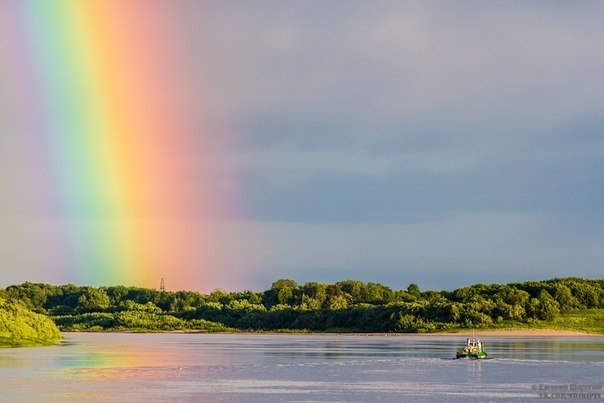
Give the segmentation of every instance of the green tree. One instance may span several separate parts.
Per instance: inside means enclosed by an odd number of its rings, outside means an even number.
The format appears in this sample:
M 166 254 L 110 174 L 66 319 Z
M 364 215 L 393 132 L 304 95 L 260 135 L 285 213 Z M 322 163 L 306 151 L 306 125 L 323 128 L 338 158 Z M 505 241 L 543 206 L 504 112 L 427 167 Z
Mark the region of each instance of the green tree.
M 377 283 L 370 282 L 366 284 L 362 291 L 362 302 L 375 305 L 386 304 L 390 302 L 394 301 L 395 294 L 390 288 Z
M 302 297 L 301 306 L 304 305 L 305 309 L 320 309 L 326 301 L 327 297 L 327 285 L 323 283 L 312 282 L 308 282 L 302 286 Z
M 271 289 L 266 291 L 264 300 L 267 308 L 268 309 L 275 305 L 284 305 L 291 306 L 294 304 L 299 288 L 298 284 L 294 280 L 288 279 L 279 279 L 272 284 Z
M 537 299 L 536 314 L 538 319 L 547 320 L 553 320 L 559 313 L 559 305 L 554 299 L 546 290 L 542 290 L 539 295 Z
M 104 288 L 97 288 L 87 287 L 82 290 L 82 292 L 77 301 L 77 307 L 78 311 L 83 312 L 96 312 L 103 311 L 109 307 L 110 300 Z
M 418 298 L 420 297 L 421 293 L 419 286 L 415 283 L 411 283 L 407 288 L 407 293 Z
M 362 295 L 362 291 L 365 285 L 363 282 L 356 280 L 347 280 L 336 283 L 343 292 L 349 295 L 352 304 L 356 304 L 361 302 Z
M 9 298 L 19 300 L 27 308 L 38 313 L 48 313 L 45 307 L 48 297 L 54 295 L 56 291 L 54 287 L 46 284 L 42 284 L 27 282 L 23 283 L 23 284 L 11 286 L 6 289 L 6 293 Z
M 555 285 L 554 298 L 559 304 L 560 310 L 565 311 L 572 310 L 578 308 L 581 304 L 577 298 L 573 295 L 571 290 L 568 286 L 559 283 Z

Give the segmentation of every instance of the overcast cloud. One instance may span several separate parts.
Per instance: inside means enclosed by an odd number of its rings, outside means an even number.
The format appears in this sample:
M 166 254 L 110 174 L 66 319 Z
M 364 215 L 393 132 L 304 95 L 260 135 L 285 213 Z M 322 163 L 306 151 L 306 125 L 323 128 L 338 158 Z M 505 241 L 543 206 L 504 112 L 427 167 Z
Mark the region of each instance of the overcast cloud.
M 597 2 L 375 2 L 266 2 L 263 7 L 242 4 L 214 5 L 210 12 L 229 17 L 206 29 L 218 34 L 208 44 L 214 57 L 203 65 L 219 78 L 210 92 L 217 95 L 212 116 L 230 120 L 239 138 L 217 161 L 238 172 L 247 202 L 244 218 L 255 220 L 270 253 L 259 264 L 266 271 L 302 279 L 377 278 L 400 287 L 411 281 L 435 287 L 455 286 L 474 281 L 509 281 L 570 275 L 598 276 L 604 260 L 600 248 L 603 232 L 595 222 L 602 219 L 603 157 L 604 56 L 603 5 Z

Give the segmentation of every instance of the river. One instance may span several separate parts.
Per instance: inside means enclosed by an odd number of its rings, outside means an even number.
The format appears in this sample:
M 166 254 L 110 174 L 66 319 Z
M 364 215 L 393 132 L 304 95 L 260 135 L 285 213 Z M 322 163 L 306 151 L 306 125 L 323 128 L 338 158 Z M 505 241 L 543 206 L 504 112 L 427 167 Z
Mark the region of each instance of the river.
M 465 342 L 464 336 L 382 336 L 259 334 L 194 334 L 64 333 L 65 340 L 60 346 L 0 349 L 0 402 L 74 402 L 87 401 L 110 402 L 418 402 L 446 401 L 451 402 L 468 402 L 541 401 L 545 396 L 566 400 L 604 400 L 604 337 L 487 337 L 482 340 L 489 352 L 489 358 L 484 360 L 453 359 L 456 348 Z

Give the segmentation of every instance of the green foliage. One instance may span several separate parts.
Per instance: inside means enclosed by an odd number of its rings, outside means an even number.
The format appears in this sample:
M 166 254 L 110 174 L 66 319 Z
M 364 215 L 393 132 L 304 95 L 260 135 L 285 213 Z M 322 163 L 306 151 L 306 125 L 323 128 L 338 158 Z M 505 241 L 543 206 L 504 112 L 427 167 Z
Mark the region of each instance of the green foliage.
M 279 279 L 273 283 L 270 290 L 265 291 L 264 298 L 266 308 L 269 309 L 275 305 L 290 305 L 294 303 L 296 297 L 300 296 L 300 288 L 294 280 L 288 279 Z
M 90 287 L 85 287 L 78 298 L 77 302 L 78 310 L 81 312 L 100 312 L 108 308 L 110 303 L 110 300 L 104 288 L 99 289 Z
M 563 312 L 551 322 L 547 324 L 553 328 L 580 331 L 591 333 L 604 334 L 604 310 L 595 308 L 587 309 Z
M 419 298 L 421 295 L 420 289 L 418 285 L 416 283 L 412 283 L 408 286 L 407 291 L 407 293 L 417 298 Z
M 547 320 L 552 321 L 559 313 L 559 304 L 546 290 L 542 290 L 539 295 L 537 300 L 538 302 L 536 308 L 536 315 L 538 319 Z
M 230 293 L 223 290 L 215 290 L 208 295 L 188 291 L 166 292 L 150 289 L 120 286 L 95 288 L 70 285 L 56 286 L 28 283 L 9 287 L 0 294 L 19 301 L 32 310 L 49 315 L 62 330 L 83 331 L 114 330 L 153 331 L 183 330 L 206 331 L 282 331 L 286 329 L 294 331 L 403 332 L 415 333 L 464 328 L 496 328 L 508 326 L 532 326 L 557 323 L 563 318 L 576 324 L 576 318 L 572 319 L 566 315 L 579 310 L 604 308 L 604 280 L 590 280 L 572 277 L 544 281 L 504 284 L 476 284 L 451 291 L 421 291 L 417 284 L 411 282 L 405 290 L 395 290 L 377 283 L 346 280 L 332 284 L 312 282 L 301 285 L 290 279 L 277 280 L 264 292 L 247 291 Z
M 43 315 L 35 313 L 18 303 L 8 301 L 0 297 L 0 346 L 18 346 L 51 344 L 60 339 L 59 329 L 50 319 Z

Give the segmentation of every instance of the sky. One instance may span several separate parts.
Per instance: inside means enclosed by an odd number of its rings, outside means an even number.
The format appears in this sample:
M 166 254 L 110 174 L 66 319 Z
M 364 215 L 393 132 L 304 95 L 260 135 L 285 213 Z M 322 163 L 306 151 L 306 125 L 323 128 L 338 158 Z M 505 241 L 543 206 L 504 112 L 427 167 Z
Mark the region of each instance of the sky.
M 158 287 L 162 276 L 169 290 L 266 290 L 278 278 L 324 282 L 352 279 L 378 282 L 400 290 L 415 282 L 423 289 L 453 289 L 476 283 L 503 283 L 569 276 L 601 278 L 604 265 L 604 100 L 603 3 L 554 1 L 253 1 L 108 1 L 93 13 L 84 6 L 57 7 L 50 18 L 44 2 L 4 0 L 0 8 L 0 88 L 0 286 L 31 282 Z M 73 30 L 57 34 L 62 21 Z M 94 21 L 94 29 L 80 22 Z

